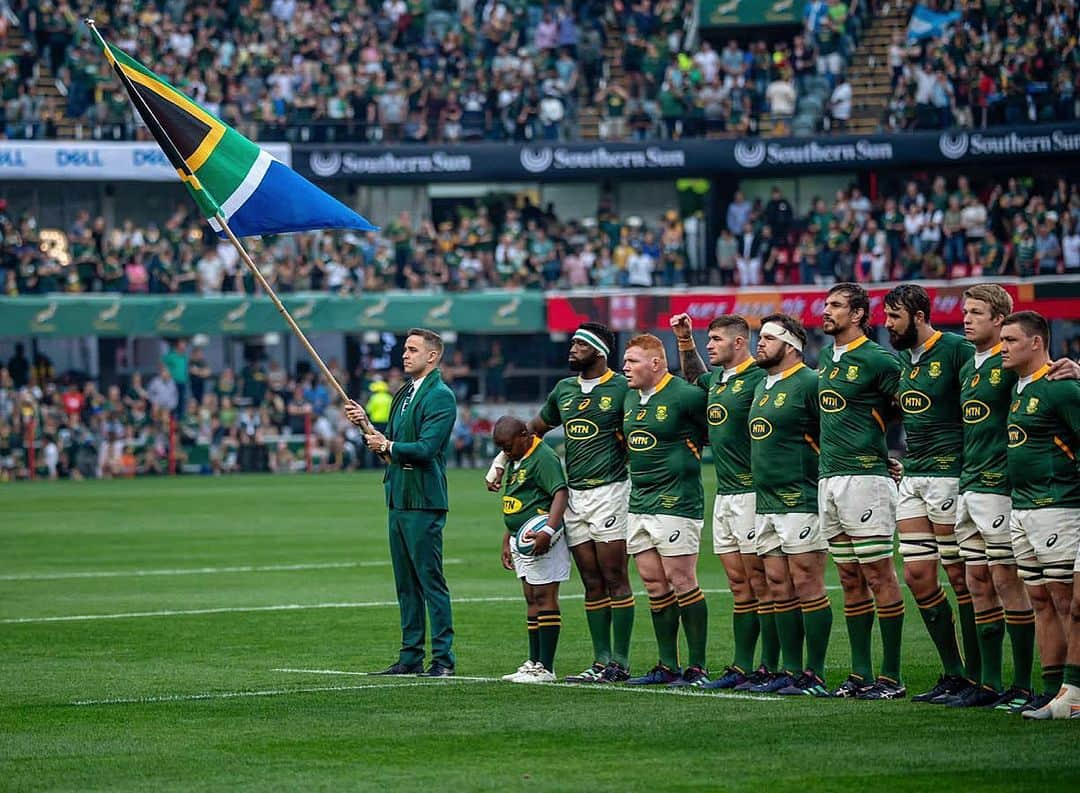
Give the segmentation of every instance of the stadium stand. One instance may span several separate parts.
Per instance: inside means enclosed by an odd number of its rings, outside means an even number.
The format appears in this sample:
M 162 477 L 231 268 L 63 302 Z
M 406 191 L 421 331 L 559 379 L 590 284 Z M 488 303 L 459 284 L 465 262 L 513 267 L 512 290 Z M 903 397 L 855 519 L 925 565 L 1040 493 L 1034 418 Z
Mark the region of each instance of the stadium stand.
M 865 1 L 809 3 L 806 30 L 793 38 L 728 40 L 715 46 L 697 33 L 692 0 L 628 3 L 548 3 L 456 0 L 310 3 L 287 0 L 241 4 L 232 0 L 156 3 L 139 0 L 115 4 L 108 18 L 87 2 L 4 0 L 5 39 L 0 48 L 3 82 L 3 127 L 8 138 L 84 138 L 125 141 L 141 134 L 123 97 L 108 89 L 109 77 L 80 20 L 93 11 L 116 45 L 153 66 L 166 78 L 254 140 L 302 142 L 448 142 L 478 140 L 606 139 L 808 133 L 821 126 L 837 76 L 845 70 L 870 11 Z
M 716 266 L 706 266 L 700 233 L 673 209 L 651 225 L 638 216 L 620 217 L 603 205 L 593 218 L 567 219 L 527 203 L 492 213 L 484 206 L 438 223 L 402 212 L 376 234 L 318 233 L 268 238 L 257 257 L 269 282 L 280 292 L 328 291 L 344 295 L 395 289 L 461 291 L 483 288 L 573 289 L 583 287 L 830 283 L 836 280 L 879 281 L 995 275 L 1033 276 L 1080 272 L 1080 185 L 1063 179 L 1039 189 L 1011 179 L 975 186 L 963 175 L 950 184 L 941 176 L 922 184 L 911 180 L 902 191 L 870 199 L 855 185 L 832 198 L 814 198 L 809 213 L 795 217 L 789 200 L 777 189 L 768 201 L 732 200 L 715 244 Z M 181 294 L 254 293 L 256 287 L 231 245 L 204 234 L 205 226 L 190 204 L 180 204 L 162 224 L 139 228 L 129 219 L 112 228 L 82 209 L 69 227 L 43 247 L 38 225 L 30 214 L 10 218 L 0 198 L 0 280 L 4 295 L 95 292 Z

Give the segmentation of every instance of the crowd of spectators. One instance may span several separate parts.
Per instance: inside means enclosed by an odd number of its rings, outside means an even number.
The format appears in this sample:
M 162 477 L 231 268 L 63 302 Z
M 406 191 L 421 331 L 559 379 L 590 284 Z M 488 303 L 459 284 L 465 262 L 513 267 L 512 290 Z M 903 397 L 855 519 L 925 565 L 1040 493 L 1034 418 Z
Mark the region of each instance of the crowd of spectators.
M 455 292 L 484 288 L 566 289 L 600 287 L 830 283 L 835 280 L 879 281 L 994 275 L 1034 276 L 1080 272 L 1080 184 L 1061 179 L 1042 188 L 1017 178 L 977 185 L 962 175 L 950 181 L 940 176 L 870 198 L 855 184 L 831 197 L 814 197 L 806 214 L 796 213 L 790 201 L 777 187 L 767 199 L 749 200 L 737 192 L 719 220 L 719 235 L 707 240 L 705 219 L 700 211 L 683 218 L 674 208 L 655 220 L 619 215 L 605 198 L 594 217 L 560 219 L 551 204 L 542 209 L 525 200 L 518 207 L 475 208 L 450 221 L 414 220 L 404 211 L 378 233 L 322 232 L 265 238 L 253 246 L 253 256 L 265 278 L 277 292 L 327 291 L 343 296 L 396 289 Z M 162 226 L 139 227 L 129 219 L 114 227 L 82 210 L 61 236 L 66 243 L 42 245 L 42 231 L 32 216 L 9 217 L 0 199 L 0 283 L 4 295 L 95 292 L 158 294 L 255 294 L 258 288 L 231 245 L 210 235 L 193 209 L 181 204 Z
M 1080 186 L 1059 178 L 1051 188 L 1042 192 L 1016 178 L 975 188 L 963 174 L 950 182 L 940 175 L 925 183 L 909 180 L 902 190 L 872 199 L 855 186 L 837 192 L 832 202 L 815 196 L 807 216 L 794 218 L 788 200 L 775 187 L 768 203 L 746 201 L 740 193 L 729 206 L 725 225 L 716 244 L 717 266 L 724 284 L 809 283 L 825 285 L 840 281 L 900 281 L 1006 275 L 1026 277 L 1067 273 L 1080 275 Z
M 258 140 L 389 142 L 435 142 L 577 138 L 581 108 L 595 108 L 603 138 L 755 133 L 763 113 L 778 119 L 777 134 L 795 112 L 797 92 L 814 75 L 838 76 L 852 53 L 869 7 L 866 0 L 816 0 L 807 4 L 806 29 L 793 39 L 733 39 L 715 47 L 698 34 L 691 39 L 694 0 L 543 1 L 539 0 L 122 0 L 103 10 L 84 0 L 0 0 L 0 17 L 21 30 L 23 45 L 4 59 L 0 41 L 3 128 L 9 137 L 54 137 L 57 121 L 33 87 L 38 64 L 48 65 L 65 97 L 65 116 L 84 125 L 91 136 L 121 140 L 140 134 L 124 93 L 114 90 L 111 74 L 81 18 L 92 11 L 112 43 L 135 56 L 228 123 Z
M 941 35 L 910 43 L 898 32 L 887 50 L 893 93 L 884 118 L 887 130 L 947 128 L 954 125 L 980 128 L 993 125 L 1076 120 L 1077 85 L 1080 80 L 1080 51 L 1077 47 L 1080 24 L 1077 0 L 1026 0 L 1022 2 L 999 3 L 965 0 L 930 0 L 922 4 L 942 12 L 956 10 L 961 18 Z
M 183 341 L 173 342 L 154 375 L 135 373 L 107 387 L 69 372 L 58 374 L 47 355 L 28 358 L 21 344 L 0 371 L 0 481 L 28 477 L 30 466 L 48 478 L 104 478 L 173 472 L 214 474 L 260 471 L 279 472 L 349 470 L 377 465 L 358 431 L 345 419 L 339 395 L 320 376 L 303 369 L 289 374 L 278 362 L 250 361 L 238 372 L 228 367 L 212 372 L 200 347 L 190 347 Z M 467 364 L 459 356 L 442 367 L 462 404 L 452 437 L 450 458 L 460 467 L 475 467 L 490 448 L 491 421 L 469 407 L 470 389 Z M 380 372 L 360 369 L 351 379 L 335 360 L 327 362 L 339 383 L 364 404 L 377 427 L 384 428 L 392 394 L 403 382 L 399 367 Z M 490 358 L 502 356 L 495 341 Z

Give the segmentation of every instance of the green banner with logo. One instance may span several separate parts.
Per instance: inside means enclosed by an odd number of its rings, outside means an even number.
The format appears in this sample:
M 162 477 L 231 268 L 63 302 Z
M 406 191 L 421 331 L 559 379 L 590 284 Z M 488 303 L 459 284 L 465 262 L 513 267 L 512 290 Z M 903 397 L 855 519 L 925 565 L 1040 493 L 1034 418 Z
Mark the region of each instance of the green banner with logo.
M 229 297 L 96 295 L 55 295 L 0 298 L 0 337 L 154 336 L 177 337 L 201 333 L 211 335 L 244 335 L 289 330 L 268 297 Z M 543 293 L 502 291 L 455 294 L 382 293 L 355 297 L 340 297 L 317 293 L 286 295 L 281 298 L 298 325 L 305 331 L 359 333 L 370 330 L 400 332 L 416 326 L 467 333 L 526 333 L 546 330 L 546 314 Z
M 760 26 L 801 24 L 804 7 L 804 0 L 699 0 L 699 19 L 702 28 L 712 28 L 732 26 Z

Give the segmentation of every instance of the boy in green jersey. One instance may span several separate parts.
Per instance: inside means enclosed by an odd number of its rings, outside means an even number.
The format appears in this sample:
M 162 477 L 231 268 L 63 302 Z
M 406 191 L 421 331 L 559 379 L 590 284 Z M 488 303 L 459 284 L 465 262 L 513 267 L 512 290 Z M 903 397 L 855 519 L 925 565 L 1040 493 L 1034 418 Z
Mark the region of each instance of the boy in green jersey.
M 756 387 L 749 417 L 751 462 L 756 493 L 755 541 L 758 554 L 763 558 L 775 611 L 783 659 L 782 668 L 766 682 L 750 688 L 752 692 L 829 697 L 824 678 L 824 665 L 832 623 L 831 605 L 826 593 L 824 574 L 827 543 L 821 532 L 818 510 L 819 418 L 817 373 L 802 362 L 807 333 L 799 321 L 785 314 L 773 314 L 763 318 L 755 361 L 768 374 Z M 807 665 L 803 665 L 803 638 L 805 635 Z
M 734 600 L 732 623 L 735 649 L 733 662 L 720 677 L 710 682 L 707 689 L 747 688 L 769 681 L 779 662 L 780 645 L 776 630 L 773 605 L 761 559 L 757 555 L 754 539 L 755 494 L 750 465 L 750 441 L 748 418 L 757 384 L 766 376 L 756 364 L 750 352 L 750 328 L 745 319 L 737 314 L 717 316 L 709 323 L 707 353 L 713 370 L 709 373 L 697 351 L 692 334 L 692 320 L 685 312 L 670 319 L 677 340 L 683 377 L 708 393 L 707 412 L 709 439 L 716 470 L 716 492 L 712 516 L 713 551 L 722 562 Z M 761 665 L 751 674 L 759 633 L 762 647 Z
M 585 589 L 585 611 L 593 647 L 593 663 L 581 673 L 568 677 L 566 682 L 585 683 L 625 682 L 629 677 L 629 649 L 634 619 L 634 599 L 629 581 L 626 545 L 627 512 L 630 488 L 627 470 L 627 455 L 622 429 L 622 407 L 628 388 L 626 378 L 610 369 L 607 363 L 615 347 L 615 335 L 601 323 L 583 322 L 571 340 L 568 361 L 570 369 L 578 374 L 559 380 L 536 417 L 529 421 L 529 429 L 541 438 L 554 427 L 564 426 L 569 503 L 566 515 L 566 537 Z M 500 454 L 489 473 L 489 489 L 497 491 L 506 462 Z
M 897 509 L 898 531 L 905 579 L 941 660 L 943 672 L 934 688 L 912 698 L 916 702 L 944 703 L 947 698 L 977 696 L 976 705 L 988 705 L 999 697 L 997 691 L 979 687 L 979 650 L 972 599 L 967 587 L 955 532 L 956 512 L 963 447 L 963 429 L 958 385 L 960 368 L 973 356 L 974 346 L 958 335 L 935 330 L 931 323 L 931 300 L 926 290 L 916 284 L 901 284 L 884 296 L 886 324 L 892 346 L 899 351 L 901 369 L 897 397 L 906 437 L 906 451 Z M 939 581 L 939 558 L 956 595 L 967 664 L 958 645 L 951 605 Z
M 1009 530 L 1011 509 L 1010 486 L 1007 469 L 1007 416 L 1016 375 L 1002 366 L 1000 337 L 1002 324 L 1014 305 L 1011 296 L 998 284 L 979 284 L 964 291 L 962 308 L 965 338 L 975 345 L 975 354 L 960 370 L 960 387 L 964 448 L 956 515 L 956 533 L 974 606 L 980 653 L 980 687 L 969 690 L 968 697 L 952 699 L 944 704 L 956 707 L 968 707 L 990 698 L 979 691 L 1000 691 L 996 700 L 987 705 L 1002 710 L 1021 709 L 1033 699 L 1032 675 L 1035 635 L 1035 616 L 1027 591 L 1018 573 Z M 1014 672 L 1013 685 L 1002 692 L 1002 649 L 1006 632 L 1010 639 Z M 1048 593 L 1040 586 L 1042 598 L 1048 602 Z
M 840 697 L 867 699 L 896 699 L 907 695 L 900 678 L 900 654 L 904 606 L 892 559 L 897 489 L 890 477 L 885 435 L 886 420 L 894 410 L 900 362 L 868 337 L 870 309 L 869 295 L 857 284 L 841 283 L 828 290 L 823 313 L 823 329 L 835 342 L 823 349 L 819 360 L 820 454 L 818 498 L 821 527 L 839 571 L 852 659 L 852 674 L 833 694 Z M 884 648 L 881 674 L 874 681 L 871 663 L 871 642 L 875 604 Z
M 645 675 L 626 681 L 636 685 L 676 684 L 699 686 L 710 683 L 706 669 L 707 606 L 698 582 L 696 569 L 703 519 L 703 496 L 700 465 L 701 449 L 708 432 L 705 418 L 706 394 L 699 388 L 669 374 L 663 343 L 650 333 L 632 337 L 625 350 L 623 371 L 630 387 L 624 403 L 624 431 L 628 447 L 631 490 L 628 518 L 627 551 L 633 556 L 650 601 L 650 608 L 659 651 L 659 662 Z M 687 668 L 681 672 L 678 654 L 678 634 L 680 621 L 686 634 L 689 655 Z
M 1076 589 L 1077 552 L 1080 547 L 1080 479 L 1075 450 L 1080 448 L 1080 382 L 1047 379 L 1050 370 L 1048 325 L 1042 316 L 1030 310 L 1009 314 L 1002 327 L 1002 363 L 1018 376 L 1009 410 L 1007 460 L 1012 492 L 1011 530 L 1014 552 L 1021 569 L 1032 568 L 1048 591 L 1058 620 L 1046 620 L 1037 636 L 1043 667 L 1063 665 L 1061 688 L 1055 699 L 1041 708 L 1023 713 L 1027 719 L 1061 719 L 1080 714 L 1080 632 L 1075 628 L 1080 611 L 1070 616 Z
M 566 477 L 557 454 L 518 419 L 505 415 L 497 421 L 493 430 L 493 441 L 506 455 L 509 465 L 503 484 L 502 509 L 506 531 L 502 543 L 502 563 L 505 569 L 514 571 L 521 580 L 527 607 L 527 623 L 529 642 L 529 658 L 516 672 L 503 676 L 504 681 L 523 683 L 555 683 L 554 660 L 561 624 L 558 593 L 560 583 L 570 578 L 570 554 L 562 530 L 563 518 L 568 502 Z M 547 525 L 532 535 L 535 545 L 533 555 L 522 555 L 515 547 L 514 536 L 525 522 L 536 515 L 548 515 Z

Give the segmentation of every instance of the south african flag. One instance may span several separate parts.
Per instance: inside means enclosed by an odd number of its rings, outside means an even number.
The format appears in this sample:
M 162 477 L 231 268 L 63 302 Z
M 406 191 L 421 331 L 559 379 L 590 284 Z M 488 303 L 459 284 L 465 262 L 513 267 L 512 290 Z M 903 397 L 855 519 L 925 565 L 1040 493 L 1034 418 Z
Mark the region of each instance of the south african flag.
M 89 25 L 137 111 L 214 230 L 221 234 L 223 218 L 236 236 L 241 237 L 329 228 L 347 228 L 370 231 L 376 228 L 363 217 L 330 196 L 213 115 L 126 53 L 106 42 L 91 22 Z

